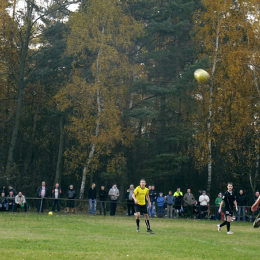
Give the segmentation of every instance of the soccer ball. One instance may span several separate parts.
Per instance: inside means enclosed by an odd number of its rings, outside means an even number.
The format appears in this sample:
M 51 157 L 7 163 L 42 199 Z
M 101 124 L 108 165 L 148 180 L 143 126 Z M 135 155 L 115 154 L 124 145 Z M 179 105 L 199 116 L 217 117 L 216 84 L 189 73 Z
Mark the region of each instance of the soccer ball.
M 51 211 L 47 214 L 51 216 L 52 214 L 53 216 L 53 212 Z
M 194 72 L 194 76 L 197 81 L 201 83 L 205 83 L 209 80 L 210 76 L 208 72 L 202 69 L 198 69 Z

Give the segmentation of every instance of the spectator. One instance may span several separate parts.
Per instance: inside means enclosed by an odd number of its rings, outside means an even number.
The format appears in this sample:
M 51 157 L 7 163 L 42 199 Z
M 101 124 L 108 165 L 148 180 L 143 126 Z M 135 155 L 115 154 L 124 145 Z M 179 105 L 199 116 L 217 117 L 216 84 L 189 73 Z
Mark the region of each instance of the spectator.
M 102 207 L 103 205 L 104 215 L 105 217 L 106 215 L 106 201 L 108 194 L 108 193 L 109 192 L 105 191 L 105 187 L 103 186 L 101 186 L 100 195 L 99 193 L 100 205 L 100 215 L 102 215 Z
M 42 213 L 44 209 L 45 199 L 43 198 L 46 198 L 48 193 L 48 188 L 46 186 L 44 181 L 43 180 L 41 187 L 40 185 L 37 189 L 37 197 L 41 199 L 38 199 L 37 207 L 37 211 L 39 214 L 40 210 Z
M 208 208 L 208 204 L 210 200 L 208 196 L 206 195 L 206 191 L 203 191 L 201 196 L 199 198 L 201 213 L 202 219 L 204 219 L 206 215 L 205 216 L 205 212 L 207 215 L 209 211 Z
M 161 192 L 160 191 L 159 196 L 157 199 L 158 213 L 158 217 L 162 217 L 163 216 L 163 212 L 164 200 L 163 193 Z
M 133 216 L 135 212 L 134 206 L 134 204 L 135 206 L 134 201 L 132 197 L 134 189 L 134 185 L 132 184 L 131 184 L 129 189 L 127 190 L 126 194 L 126 198 L 128 210 L 128 216 L 131 216 L 131 212 L 132 214 Z
M 27 207 L 26 200 L 24 195 L 22 195 L 22 192 L 19 192 L 17 196 L 15 198 L 15 206 L 14 210 L 16 213 L 17 208 L 24 208 L 24 211 L 27 212 Z
M 217 211 L 219 211 L 219 207 L 222 200 L 222 193 L 219 193 L 217 198 L 215 199 L 216 213 L 216 218 L 217 220 L 221 220 L 221 214 Z
M 256 190 L 255 195 L 253 198 L 253 202 L 252 200 L 253 204 L 252 202 L 253 205 L 257 200 L 259 197 L 259 192 L 257 191 Z M 252 220 L 254 223 L 255 213 L 258 214 L 256 215 L 260 214 L 260 205 L 257 210 L 257 211 L 252 213 L 253 218 Z
M 149 194 L 151 204 L 151 208 L 149 208 L 149 215 L 152 217 L 156 217 L 156 208 L 155 204 L 157 196 L 157 192 L 155 191 L 155 187 L 153 184 L 151 187 L 151 191 L 150 189 Z
M 180 188 L 177 188 L 177 190 L 174 194 L 175 200 L 175 206 L 174 204 L 175 212 L 175 217 L 180 217 L 182 202 L 183 194 L 180 190 Z
M 169 191 L 169 193 L 166 197 L 165 195 L 165 201 L 167 204 L 167 216 L 168 218 L 172 218 L 173 204 L 174 206 L 175 199 L 173 195 L 172 196 L 172 191 Z
M 187 219 L 190 217 L 192 220 L 193 216 L 193 206 L 196 201 L 195 202 L 195 198 L 193 194 L 192 194 L 190 189 L 187 189 L 187 193 L 185 194 L 183 199 L 184 201 L 184 207 L 186 207 Z
M 95 215 L 96 213 L 96 187 L 95 183 L 92 183 L 92 184 L 88 191 L 89 207 L 89 214 L 91 214 Z
M 149 216 L 151 217 L 151 211 L 150 210 L 148 201 L 146 201 L 147 211 Z M 151 187 L 153 186 L 149 185 L 148 187 L 149 193 L 150 195 Z
M 118 191 L 117 186 L 115 183 L 109 191 L 109 194 L 108 194 L 110 197 L 111 202 L 110 209 L 110 216 L 114 216 L 116 211 L 117 201 L 118 198 L 120 194 L 119 193 L 119 189 Z
M 8 187 L 8 194 L 10 194 L 10 192 L 13 192 L 13 195 L 16 196 L 17 195 L 17 191 L 10 185 Z
M 243 221 L 245 221 L 245 211 L 246 201 L 246 197 L 242 189 L 239 192 L 239 193 L 236 198 L 237 203 L 238 207 L 237 217 L 237 221 L 240 221 L 240 214 L 242 214 Z
M 0 202 L 0 210 L 8 210 L 8 204 L 5 196 L 5 192 L 3 192 L 1 193 Z
M 15 197 L 13 193 L 13 191 L 10 191 L 8 196 L 7 197 L 8 209 L 11 208 L 12 212 L 14 212 L 15 206 Z
M 52 211 L 55 212 L 55 207 L 57 203 L 57 209 L 59 214 L 60 212 L 60 200 L 58 199 L 62 198 L 62 191 L 60 187 L 59 188 L 59 183 L 56 183 L 55 187 L 52 190 L 52 192 L 51 197 L 53 198 L 52 203 Z
M 71 185 L 70 184 L 69 189 L 67 193 L 67 199 L 68 197 L 67 204 L 67 213 L 69 213 L 69 209 L 71 208 L 72 209 L 72 213 L 75 213 L 75 202 L 74 200 L 76 196 L 76 193 L 74 189 L 73 190 L 73 185 Z
M 5 184 L 3 185 L 2 186 L 0 190 L 0 194 L 4 193 L 6 198 L 8 194 L 8 193 L 6 189 L 6 185 Z

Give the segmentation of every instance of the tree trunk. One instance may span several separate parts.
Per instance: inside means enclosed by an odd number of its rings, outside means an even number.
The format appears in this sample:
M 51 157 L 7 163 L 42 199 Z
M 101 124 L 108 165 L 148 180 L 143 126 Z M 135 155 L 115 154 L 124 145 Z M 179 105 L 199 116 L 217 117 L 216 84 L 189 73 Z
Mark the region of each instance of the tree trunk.
M 7 183 L 10 178 L 11 178 L 13 163 L 13 158 L 14 150 L 16 143 L 21 119 L 22 105 L 23 100 L 24 82 L 24 77 L 25 65 L 27 57 L 28 50 L 31 32 L 31 18 L 33 6 L 33 1 L 29 0 L 27 2 L 27 21 L 26 19 L 27 25 L 26 34 L 21 53 L 20 68 L 19 67 L 18 89 L 18 97 L 16 110 L 16 114 L 13 131 L 9 148 L 7 163 L 6 168 L 6 175 Z
M 62 165 L 62 159 L 64 147 L 64 117 L 65 116 L 61 115 L 60 124 L 60 138 L 59 149 L 57 163 L 56 170 L 56 174 L 55 176 L 54 187 L 56 183 L 60 183 L 61 179 Z
M 95 132 L 95 138 L 90 151 L 87 162 L 85 164 L 83 169 L 82 180 L 80 191 L 80 195 L 79 198 L 83 200 L 85 187 L 86 181 L 86 175 L 88 171 L 90 164 L 95 152 L 97 140 L 98 135 L 99 137 L 100 123 L 100 118 L 102 110 L 101 105 L 100 83 L 100 79 L 101 67 L 99 63 L 99 59 L 101 54 L 103 42 L 104 35 L 105 29 L 105 24 L 106 22 L 105 21 L 102 30 L 102 35 L 101 44 L 100 48 L 98 52 L 96 64 L 97 75 L 96 78 L 96 82 L 98 86 L 96 95 L 97 107 L 98 112 L 97 115 L 97 120 Z
M 212 108 L 213 95 L 214 85 L 214 75 L 216 67 L 219 45 L 220 24 L 221 22 L 219 18 L 218 17 L 217 30 L 217 31 L 215 43 L 215 51 L 213 64 L 210 82 L 210 89 L 209 106 L 209 110 L 207 123 L 208 149 L 208 172 L 207 189 L 207 193 L 210 198 L 211 187 L 212 177 L 212 149 L 211 130 Z M 226 1 L 224 1 L 224 12 L 225 14 Z

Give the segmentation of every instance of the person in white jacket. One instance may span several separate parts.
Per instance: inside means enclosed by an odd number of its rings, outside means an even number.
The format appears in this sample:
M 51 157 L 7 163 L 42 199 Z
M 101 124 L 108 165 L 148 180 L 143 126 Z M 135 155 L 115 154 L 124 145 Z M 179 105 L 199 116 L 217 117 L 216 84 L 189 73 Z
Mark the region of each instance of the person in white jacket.
M 14 210 L 16 213 L 17 208 L 24 208 L 24 211 L 27 212 L 27 207 L 26 200 L 24 195 L 22 195 L 22 192 L 19 192 L 17 196 L 15 198 L 15 205 Z
M 206 191 L 203 191 L 201 196 L 199 198 L 201 213 L 202 218 L 203 220 L 209 211 L 209 207 L 208 209 L 210 199 L 209 198 L 206 194 Z

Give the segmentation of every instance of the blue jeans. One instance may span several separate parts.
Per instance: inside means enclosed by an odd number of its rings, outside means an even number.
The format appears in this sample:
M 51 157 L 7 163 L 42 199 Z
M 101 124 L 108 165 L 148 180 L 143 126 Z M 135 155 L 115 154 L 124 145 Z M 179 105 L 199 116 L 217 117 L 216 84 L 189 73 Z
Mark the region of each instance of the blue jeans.
M 57 203 L 57 209 L 59 213 L 60 211 L 60 200 L 56 199 L 52 201 L 52 211 L 55 212 L 55 206 Z
M 102 206 L 103 204 L 104 212 L 104 216 L 106 216 L 106 201 L 100 201 L 100 215 L 102 215 Z
M 89 199 L 89 214 L 92 214 L 92 203 L 93 205 L 93 213 L 95 216 L 96 212 L 96 199 Z
M 0 206 L 1 210 L 3 208 L 5 208 L 5 210 L 8 210 L 8 203 L 1 203 Z
M 243 220 L 244 222 L 245 220 L 245 206 L 238 206 L 237 219 L 237 221 L 240 221 L 240 214 L 242 214 Z
M 219 211 L 219 207 L 220 206 L 216 207 L 216 220 L 221 220 L 221 213 L 217 212 Z
M 152 217 L 156 215 L 156 211 L 155 202 L 151 202 L 151 209 L 149 209 L 149 215 Z
M 158 206 L 158 217 L 161 216 L 159 217 L 163 216 L 163 206 Z

